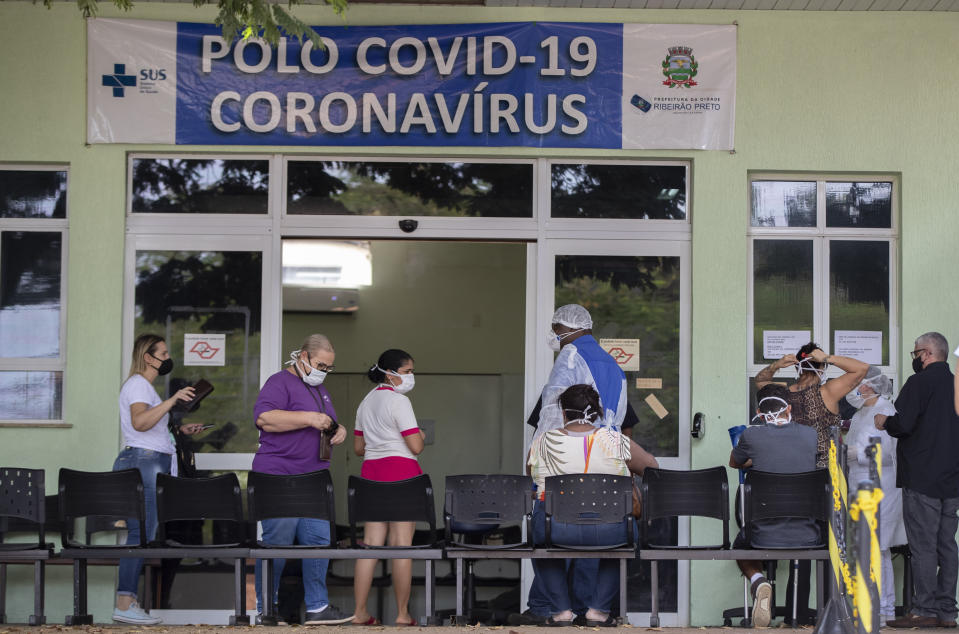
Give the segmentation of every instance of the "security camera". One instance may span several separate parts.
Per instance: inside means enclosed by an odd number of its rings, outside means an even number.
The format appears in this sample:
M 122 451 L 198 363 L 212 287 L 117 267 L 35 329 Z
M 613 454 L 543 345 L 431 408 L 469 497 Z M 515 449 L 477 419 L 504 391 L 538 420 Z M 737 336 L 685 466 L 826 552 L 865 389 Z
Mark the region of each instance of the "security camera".
M 404 219 L 399 221 L 399 227 L 403 232 L 408 233 L 415 231 L 418 226 L 418 221 L 410 219 Z

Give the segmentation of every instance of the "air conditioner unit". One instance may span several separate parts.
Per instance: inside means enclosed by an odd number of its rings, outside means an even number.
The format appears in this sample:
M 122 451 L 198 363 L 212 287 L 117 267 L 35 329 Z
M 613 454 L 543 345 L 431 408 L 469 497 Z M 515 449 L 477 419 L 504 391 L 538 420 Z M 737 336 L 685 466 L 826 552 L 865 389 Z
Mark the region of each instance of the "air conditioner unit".
M 359 307 L 359 287 L 371 285 L 372 272 L 369 242 L 356 241 L 300 240 L 283 240 L 282 282 L 283 286 L 283 307 L 284 311 L 307 312 L 355 312 Z

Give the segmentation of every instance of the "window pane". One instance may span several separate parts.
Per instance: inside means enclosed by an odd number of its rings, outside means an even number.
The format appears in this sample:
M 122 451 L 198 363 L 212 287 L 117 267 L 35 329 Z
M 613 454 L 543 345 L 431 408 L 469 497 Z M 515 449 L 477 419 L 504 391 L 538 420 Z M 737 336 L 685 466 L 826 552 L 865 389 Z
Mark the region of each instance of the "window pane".
M 268 208 L 269 163 L 265 160 L 175 159 L 133 159 L 132 209 L 133 213 L 204 213 L 227 214 L 266 214 Z
M 0 218 L 66 218 L 66 201 L 67 171 L 50 171 L 0 170 Z
M 889 365 L 889 288 L 890 244 L 886 241 L 850 241 L 832 240 L 830 244 L 830 338 L 834 343 L 836 330 L 870 331 L 882 333 L 882 365 Z
M 161 397 L 166 398 L 203 377 L 216 388 L 192 414 L 173 413 L 173 422 L 200 422 L 217 425 L 212 430 L 188 437 L 187 443 L 196 452 L 255 452 L 259 434 L 250 417 L 259 386 L 262 256 L 261 252 L 231 251 L 171 251 L 137 250 L 134 335 L 153 333 L 164 337 L 174 360 L 174 371 L 153 383 Z M 206 365 L 208 357 L 203 355 L 212 348 L 214 354 L 222 350 L 221 364 Z M 187 357 L 187 340 L 193 341 L 190 347 L 208 346 L 191 359 Z
M 813 331 L 813 240 L 753 240 L 753 310 L 754 364 L 768 364 L 772 359 L 764 359 L 763 336 L 766 330 L 787 331 Z
M 816 227 L 816 182 L 767 181 L 753 181 L 751 196 L 751 227 Z
M 890 228 L 892 219 L 892 182 L 827 182 L 826 187 L 826 219 L 828 227 Z
M 686 166 L 575 164 L 554 164 L 551 169 L 551 216 L 558 218 L 595 218 L 684 220 L 686 216 Z
M 382 216 L 516 217 L 531 219 L 533 166 L 529 164 L 499 163 L 408 163 L 324 161 L 320 162 L 290 161 L 288 167 L 287 214 Z
M 679 257 L 584 256 L 557 255 L 555 261 L 555 306 L 577 303 L 588 307 L 594 323 L 593 336 L 597 339 L 638 339 L 640 346 L 639 370 L 626 369 L 627 397 L 639 419 L 633 430 L 633 439 L 657 457 L 674 457 L 678 455 L 680 383 L 680 266 Z M 661 419 L 644 399 L 654 395 L 668 413 Z M 638 378 L 657 379 L 662 383 L 660 388 L 636 387 Z
M 60 232 L 11 232 L 0 233 L 0 357 L 12 358 L 25 357 L 58 357 L 60 352 L 61 236 Z
M 0 420 L 62 420 L 62 372 L 34 372 L 0 371 Z

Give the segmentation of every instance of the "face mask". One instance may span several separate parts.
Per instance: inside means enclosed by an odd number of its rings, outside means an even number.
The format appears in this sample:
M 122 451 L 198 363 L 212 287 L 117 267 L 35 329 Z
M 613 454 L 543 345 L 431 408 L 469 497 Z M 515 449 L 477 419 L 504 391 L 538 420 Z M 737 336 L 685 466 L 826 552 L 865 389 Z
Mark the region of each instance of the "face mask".
M 857 409 L 861 409 L 864 404 L 866 399 L 862 396 L 858 389 L 857 390 L 848 394 L 845 398 L 849 404 Z
M 924 369 L 923 362 L 920 356 L 912 360 L 912 368 L 915 373 L 919 373 Z
M 301 351 L 295 350 L 290 353 L 291 360 L 286 365 L 295 365 L 299 371 L 301 377 L 305 384 L 314 387 L 321 385 L 329 372 L 319 370 L 307 364 L 305 368 L 302 367 L 302 361 L 298 358 Z
M 550 349 L 555 352 L 560 352 L 562 339 L 583 330 L 583 328 L 559 335 L 550 330 L 547 335 L 547 343 Z
M 816 367 L 813 361 L 808 359 L 800 362 L 797 366 L 797 373 L 800 378 L 804 372 L 809 371 L 814 372 L 819 379 L 820 384 L 825 383 L 825 367 L 821 368 Z
M 383 371 L 387 374 L 400 378 L 401 384 L 392 386 L 393 390 L 398 393 L 403 394 L 407 393 L 413 389 L 415 384 L 415 378 L 414 374 L 407 374 L 401 375 L 391 371 Z
M 174 366 L 172 359 L 168 358 L 162 361 L 150 353 L 150 356 L 159 361 L 160 361 L 160 365 L 156 369 L 159 376 L 163 376 L 170 373 Z
M 753 417 L 753 421 L 761 417 L 767 424 L 782 425 L 791 422 L 791 413 L 787 419 L 780 418 L 780 416 L 788 407 L 788 403 L 782 399 L 777 397 L 767 397 L 760 400 L 759 407 L 761 408 L 763 403 L 767 401 L 778 401 L 784 405 L 780 410 L 770 412 L 760 413 Z

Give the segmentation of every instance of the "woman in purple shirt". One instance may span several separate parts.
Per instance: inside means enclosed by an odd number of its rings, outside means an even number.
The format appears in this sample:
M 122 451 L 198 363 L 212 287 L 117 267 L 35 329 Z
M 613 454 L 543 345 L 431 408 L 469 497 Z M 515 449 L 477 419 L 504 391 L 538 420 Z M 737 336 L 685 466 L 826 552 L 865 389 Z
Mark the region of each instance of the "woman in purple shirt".
M 292 352 L 287 368 L 272 375 L 262 387 L 254 407 L 254 419 L 259 431 L 259 446 L 253 462 L 253 471 L 272 474 L 293 475 L 328 469 L 329 461 L 319 459 L 320 438 L 323 431 L 332 431 L 331 445 L 339 445 L 346 439 L 346 429 L 336 423 L 336 414 L 327 391 L 322 385 L 327 374 L 333 370 L 335 352 L 328 338 L 318 333 L 307 338 L 300 350 Z M 352 614 L 347 614 L 330 604 L 326 584 L 328 559 L 304 559 L 303 576 L 306 611 L 305 625 L 340 624 L 352 620 Z M 329 524 L 325 521 L 309 518 L 280 518 L 261 521 L 263 541 L 272 545 L 305 544 L 324 545 L 330 542 Z M 261 560 L 256 562 L 256 581 L 257 611 L 262 614 L 263 598 L 260 573 Z M 275 576 L 270 600 L 276 604 L 280 575 L 279 571 Z M 274 562 L 275 570 L 282 571 L 285 560 L 279 559 Z

